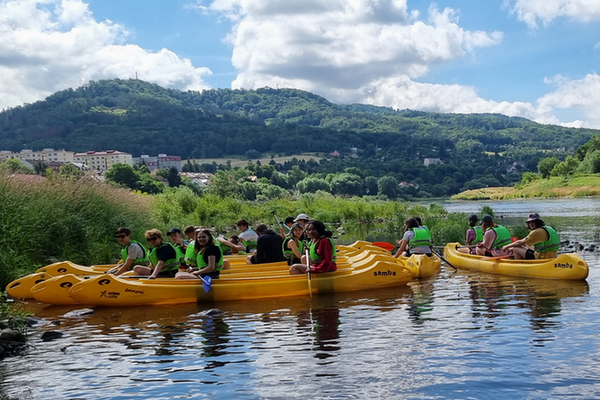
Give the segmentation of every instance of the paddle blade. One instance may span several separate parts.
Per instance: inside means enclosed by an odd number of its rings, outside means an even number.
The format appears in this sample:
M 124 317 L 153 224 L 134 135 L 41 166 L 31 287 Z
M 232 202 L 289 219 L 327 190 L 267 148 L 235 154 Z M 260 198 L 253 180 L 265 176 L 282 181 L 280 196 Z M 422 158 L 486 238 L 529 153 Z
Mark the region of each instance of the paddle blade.
M 211 287 L 212 283 L 212 278 L 208 275 L 205 277 L 201 277 L 201 279 L 203 283 L 203 289 L 208 293 Z
M 397 247 L 397 246 L 387 242 L 373 242 L 373 245 L 380 247 L 388 251 L 391 251 Z

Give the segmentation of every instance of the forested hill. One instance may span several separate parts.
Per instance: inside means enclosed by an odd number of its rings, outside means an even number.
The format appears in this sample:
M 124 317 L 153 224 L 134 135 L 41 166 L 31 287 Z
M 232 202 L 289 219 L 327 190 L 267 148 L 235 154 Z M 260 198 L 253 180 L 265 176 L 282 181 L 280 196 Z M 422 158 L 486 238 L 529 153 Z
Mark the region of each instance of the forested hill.
M 278 89 L 238 90 L 222 89 L 199 92 L 186 92 L 166 89 L 143 81 L 114 79 L 92 82 L 82 87 L 58 92 L 40 102 L 0 112 L 0 149 L 17 151 L 23 148 L 64 148 L 76 151 L 118 149 L 135 155 L 165 153 L 195 158 L 242 154 L 253 148 L 258 151 L 293 154 L 306 151 L 328 152 L 352 147 L 373 152 L 376 146 L 383 148 L 397 147 L 400 152 L 409 147 L 413 155 L 420 151 L 421 157 L 445 155 L 443 151 L 453 149 L 474 154 L 484 150 L 490 152 L 545 150 L 563 148 L 573 150 L 588 140 L 597 131 L 541 125 L 521 118 L 512 118 L 500 115 L 444 114 L 409 111 L 395 111 L 389 108 L 361 105 L 336 105 L 317 95 L 295 89 Z

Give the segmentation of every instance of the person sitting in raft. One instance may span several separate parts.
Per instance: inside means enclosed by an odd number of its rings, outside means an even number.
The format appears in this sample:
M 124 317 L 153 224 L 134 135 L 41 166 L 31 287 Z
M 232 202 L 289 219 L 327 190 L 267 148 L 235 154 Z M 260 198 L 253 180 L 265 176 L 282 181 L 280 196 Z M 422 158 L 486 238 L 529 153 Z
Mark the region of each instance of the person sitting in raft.
M 148 279 L 153 279 L 157 277 L 173 277 L 177 272 L 181 264 L 181 258 L 178 254 L 174 246 L 170 243 L 164 243 L 162 233 L 157 229 L 153 229 L 146 231 L 145 236 L 148 242 L 152 247 L 149 257 L 151 265 L 147 267 L 145 266 L 137 266 L 133 268 L 134 274 L 148 276 Z
M 515 259 L 549 259 L 556 258 L 560 242 L 558 233 L 551 227 L 545 224 L 539 213 L 530 213 L 526 222 L 528 229 L 532 231 L 524 238 L 503 246 L 502 250 L 507 251 L 512 250 Z M 533 250 L 527 246 L 534 246 Z
M 256 231 L 259 236 L 257 242 L 256 250 L 254 255 L 251 255 L 246 258 L 246 264 L 257 264 L 278 262 L 286 260 L 283 254 L 282 245 L 284 240 L 277 233 L 270 229 L 264 224 L 258 224 L 256 227 Z
M 196 268 L 197 266 L 197 257 L 195 249 L 196 238 L 187 247 L 184 260 L 186 265 L 186 271 L 189 267 Z M 217 241 L 216 242 L 213 235 L 213 243 L 221 248 L 221 254 L 224 255 L 223 248 L 227 248 Z M 223 260 L 223 269 L 230 269 L 231 267 L 229 260 Z M 201 231 L 208 230 L 207 228 L 198 228 L 195 230 L 195 234 L 199 234 Z
M 302 262 L 301 260 L 304 250 L 304 243 L 302 240 L 302 238 L 304 231 L 302 227 L 299 223 L 294 223 L 291 228 L 290 233 L 286 237 L 283 242 L 283 253 L 284 257 L 288 260 L 288 265 L 298 264 Z
M 167 232 L 167 236 L 168 236 L 171 242 L 176 249 L 178 248 L 181 253 L 184 254 L 186 249 L 187 245 L 188 244 L 184 243 L 182 234 L 180 229 L 175 227 L 173 227 Z
M 220 247 L 216 245 L 209 229 L 203 229 L 198 232 L 196 240 L 193 246 L 196 260 L 197 267 L 190 267 L 184 272 L 178 272 L 175 276 L 176 279 L 197 279 L 203 277 L 209 276 L 213 279 L 219 279 L 220 275 L 220 271 L 224 269 L 224 258 Z
M 507 228 L 500 225 L 495 224 L 491 215 L 486 214 L 482 218 L 481 222 L 482 222 L 481 226 L 484 233 L 483 241 L 476 246 L 476 254 L 481 256 L 494 257 L 510 256 L 510 252 L 502 250 L 504 246 L 511 243 L 511 235 Z
M 119 227 L 116 232 L 116 238 L 120 245 L 123 246 L 121 250 L 121 258 L 123 262 L 106 272 L 115 275 L 120 275 L 130 270 L 137 265 L 145 266 L 149 265 L 148 250 L 140 243 L 131 239 L 131 231 L 126 227 Z
M 290 216 L 288 216 L 283 223 L 280 222 L 281 226 L 280 227 L 280 235 L 285 239 L 291 232 L 292 226 L 294 223 L 294 217 Z
M 306 233 L 311 240 L 309 247 L 310 260 L 307 260 L 305 255 L 302 258 L 303 263 L 299 264 L 293 264 L 289 270 L 290 274 L 305 274 L 310 270 L 311 273 L 320 273 L 333 272 L 337 270 L 337 259 L 335 247 L 332 238 L 332 232 L 327 230 L 323 222 L 316 220 L 311 220 L 305 225 Z
M 397 258 L 401 256 L 408 257 L 412 254 L 425 254 L 431 257 L 431 245 L 432 243 L 431 234 L 428 228 L 420 225 L 419 219 L 415 217 L 412 217 L 405 220 L 404 227 L 404 234 L 402 239 L 395 242 L 400 246 L 394 257 Z
M 478 220 L 477 214 L 471 214 L 468 219 L 470 227 L 466 233 L 466 245 L 471 246 L 475 245 L 483 241 L 483 231 L 481 227 L 477 224 Z M 463 253 L 470 254 L 476 254 L 476 250 L 475 247 L 463 247 L 458 249 L 458 251 Z
M 196 227 L 192 225 L 190 225 L 185 227 L 183 233 L 187 239 L 183 240 L 186 247 L 191 243 L 194 243 L 196 238 Z
M 244 248 L 240 249 L 248 253 L 250 253 L 255 250 L 257 245 L 258 235 L 254 230 L 250 229 L 249 224 L 246 220 L 241 219 L 236 222 L 236 227 L 242 232 L 237 236 L 241 239 Z

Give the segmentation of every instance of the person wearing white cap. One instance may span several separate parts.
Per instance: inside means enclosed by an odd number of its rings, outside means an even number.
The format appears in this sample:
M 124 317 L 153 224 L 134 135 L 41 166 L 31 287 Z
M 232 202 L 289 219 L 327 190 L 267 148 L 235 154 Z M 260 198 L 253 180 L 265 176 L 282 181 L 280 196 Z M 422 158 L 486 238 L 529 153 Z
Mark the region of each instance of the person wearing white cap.
M 528 228 L 532 231 L 524 238 L 511 243 L 503 247 L 503 250 L 512 250 L 515 259 L 547 259 L 556 258 L 560 241 L 558 233 L 552 227 L 545 225 L 539 213 L 530 213 L 526 222 Z
M 296 218 L 294 221 L 295 222 L 300 223 L 305 230 L 306 226 L 306 225 L 310 219 L 305 213 L 300 213 Z

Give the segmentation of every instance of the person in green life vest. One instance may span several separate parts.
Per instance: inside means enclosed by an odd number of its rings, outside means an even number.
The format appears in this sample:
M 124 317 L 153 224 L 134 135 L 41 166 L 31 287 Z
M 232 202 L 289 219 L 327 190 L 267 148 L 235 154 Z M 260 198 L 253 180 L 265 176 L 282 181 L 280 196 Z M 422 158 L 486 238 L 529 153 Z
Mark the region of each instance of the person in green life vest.
M 513 255 L 515 259 L 549 259 L 556 258 L 560 241 L 558 233 L 551 227 L 545 224 L 539 213 L 530 213 L 526 222 L 528 229 L 532 231 L 524 238 L 503 246 L 503 251 L 508 251 L 512 250 Z M 532 250 L 530 246 L 534 246 Z
M 302 256 L 304 252 L 304 243 L 302 239 L 304 232 L 303 226 L 298 223 L 294 223 L 291 227 L 289 234 L 285 238 L 283 244 L 283 253 L 288 262 L 288 265 L 292 266 L 290 265 L 301 263 Z
M 402 239 L 395 242 L 400 246 L 394 257 L 397 258 L 401 256 L 408 257 L 412 254 L 424 254 L 431 255 L 431 247 L 432 243 L 431 234 L 428 228 L 420 225 L 420 218 L 414 217 L 410 217 L 405 220 L 404 227 L 404 234 Z
M 185 264 L 189 267 L 193 268 L 197 267 L 197 255 L 195 249 L 196 238 L 189 243 L 187 247 L 184 259 Z M 230 269 L 231 267 L 229 260 L 223 260 L 224 269 Z M 194 232 L 194 236 L 204 230 L 207 228 L 197 228 Z M 223 246 L 220 246 L 220 243 L 216 242 L 213 237 L 213 241 L 217 246 L 221 247 L 222 254 L 224 254 L 223 250 Z
M 507 228 L 496 224 L 495 223 L 491 215 L 485 214 L 481 220 L 482 224 L 481 225 L 484 235 L 483 241 L 476 246 L 476 254 L 481 256 L 494 257 L 510 256 L 510 252 L 503 250 L 503 247 L 511 243 L 511 235 Z
M 249 224 L 246 220 L 241 219 L 236 222 L 236 227 L 242 232 L 238 236 L 241 241 L 242 241 L 244 248 L 240 250 L 250 253 L 254 251 L 257 247 L 258 235 L 254 230 L 250 229 Z
M 224 259 L 220 247 L 216 245 L 209 229 L 202 229 L 197 233 L 197 237 L 193 247 L 196 258 L 196 263 L 197 267 L 190 267 L 184 272 L 178 272 L 175 277 L 178 279 L 197 279 L 201 277 L 209 276 L 213 279 L 219 279 L 220 275 L 220 271 L 224 269 Z
M 150 262 L 150 266 L 137 266 L 133 268 L 134 274 L 148 276 L 148 279 L 153 279 L 157 277 L 173 277 L 177 273 L 181 263 L 181 255 L 177 252 L 175 247 L 170 243 L 164 243 L 162 233 L 157 229 L 152 229 L 145 232 L 146 239 L 152 248 L 149 255 Z
M 111 274 L 120 275 L 130 270 L 137 265 L 145 266 L 149 265 L 149 252 L 143 245 L 138 242 L 131 239 L 131 231 L 126 227 L 119 227 L 116 232 L 115 236 L 117 240 L 122 247 L 121 252 L 121 256 L 122 262 L 107 272 Z
M 195 242 L 196 236 L 196 227 L 192 225 L 190 225 L 184 228 L 183 233 L 185 236 L 184 241 L 184 243 L 187 249 L 187 246 L 191 243 Z
M 470 227 L 466 233 L 466 245 L 475 245 L 483 241 L 483 230 L 479 224 L 478 226 L 478 218 L 476 214 L 471 214 L 468 219 Z M 463 247 L 458 249 L 458 251 L 463 253 L 470 254 L 476 254 L 476 250 L 475 247 Z
M 309 248 L 310 261 L 303 255 L 301 264 L 293 264 L 289 269 L 289 274 L 306 274 L 310 270 L 311 273 L 320 273 L 333 272 L 337 270 L 337 259 L 335 246 L 332 239 L 332 232 L 327 230 L 322 222 L 317 220 L 309 220 L 305 228 L 307 234 L 311 240 Z

